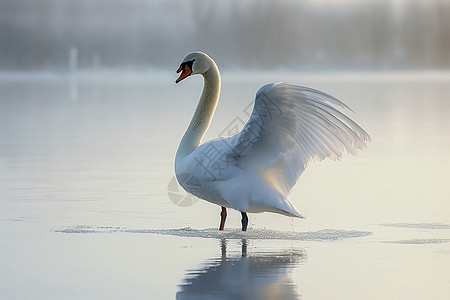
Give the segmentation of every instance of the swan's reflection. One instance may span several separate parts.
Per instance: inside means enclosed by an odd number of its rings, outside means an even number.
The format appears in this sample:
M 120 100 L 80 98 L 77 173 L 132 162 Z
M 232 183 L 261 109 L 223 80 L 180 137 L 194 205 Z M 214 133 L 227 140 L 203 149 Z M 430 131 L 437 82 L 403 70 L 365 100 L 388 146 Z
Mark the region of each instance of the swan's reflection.
M 185 276 L 183 282 L 180 286 L 180 290 L 177 294 L 177 299 L 299 299 L 295 284 L 290 277 L 291 272 L 302 260 L 306 259 L 306 255 L 303 250 L 295 249 L 291 249 L 281 252 L 261 252 L 247 253 L 247 240 L 242 238 L 242 246 L 240 255 L 227 255 L 227 239 L 221 239 L 221 257 L 207 260 L 199 269 L 188 271 Z

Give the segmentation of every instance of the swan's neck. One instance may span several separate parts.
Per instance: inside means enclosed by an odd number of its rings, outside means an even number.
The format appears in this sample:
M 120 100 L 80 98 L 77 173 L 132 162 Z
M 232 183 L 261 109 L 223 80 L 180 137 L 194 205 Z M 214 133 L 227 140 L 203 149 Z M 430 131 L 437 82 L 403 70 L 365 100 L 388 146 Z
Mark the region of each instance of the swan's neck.
M 181 141 L 177 152 L 176 159 L 182 158 L 186 156 L 196 149 L 200 144 L 203 137 L 210 124 L 216 107 L 218 102 L 220 92 L 221 80 L 219 71 L 214 62 L 213 64 L 205 74 L 203 74 L 204 80 L 203 90 L 198 104 L 192 119 Z

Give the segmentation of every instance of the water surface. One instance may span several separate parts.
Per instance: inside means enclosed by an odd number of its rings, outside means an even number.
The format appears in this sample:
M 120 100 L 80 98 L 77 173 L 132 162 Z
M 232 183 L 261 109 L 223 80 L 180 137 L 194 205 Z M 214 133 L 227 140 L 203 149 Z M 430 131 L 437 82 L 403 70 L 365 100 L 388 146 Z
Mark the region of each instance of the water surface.
M 450 92 L 450 77 L 446 74 L 335 75 L 313 76 L 290 74 L 224 73 L 222 98 L 205 140 L 214 138 L 246 121 L 246 112 L 258 88 L 268 82 L 283 80 L 322 89 L 342 100 L 356 112 L 355 118 L 373 137 L 367 149 L 354 157 L 347 156 L 340 162 L 326 161 L 309 166 L 292 192 L 291 200 L 307 218 L 300 220 L 273 214 L 250 214 L 249 233 L 240 233 L 240 214 L 230 210 L 225 232 L 217 232 L 220 208 L 200 200 L 189 198 L 180 205 L 186 195 L 172 183 L 174 154 L 195 107 L 201 87 L 201 78 L 193 78 L 178 85 L 173 84 L 175 76 L 164 74 L 109 73 L 72 76 L 61 74 L 1 74 L 0 80 L 0 294 L 6 298 L 95 298 L 210 299 L 266 298 L 271 299 L 447 299 L 450 295 L 450 187 L 447 182 L 450 174 L 450 107 L 447 96 Z

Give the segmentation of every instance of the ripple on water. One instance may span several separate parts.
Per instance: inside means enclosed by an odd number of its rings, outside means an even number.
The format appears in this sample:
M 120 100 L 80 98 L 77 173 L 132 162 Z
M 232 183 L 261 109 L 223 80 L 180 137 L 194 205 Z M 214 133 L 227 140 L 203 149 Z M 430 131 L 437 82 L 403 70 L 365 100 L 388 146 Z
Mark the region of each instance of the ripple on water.
M 420 245 L 422 244 L 432 244 L 449 243 L 450 241 L 450 239 L 440 239 L 431 238 L 427 239 L 412 239 L 393 241 L 389 241 L 385 243 L 400 244 Z
M 302 232 L 286 231 L 281 231 L 266 229 L 250 229 L 246 232 L 236 229 L 231 229 L 220 231 L 214 228 L 202 229 L 183 228 L 177 229 L 131 229 L 116 227 L 96 227 L 84 225 L 68 227 L 56 230 L 56 232 L 67 233 L 117 233 L 155 234 L 184 237 L 211 238 L 245 239 L 264 239 L 287 240 L 322 241 L 334 241 L 349 238 L 365 237 L 372 234 L 373 232 L 353 230 L 347 230 L 325 229 L 317 231 Z
M 385 224 L 380 224 L 381 226 L 390 227 L 398 227 L 407 228 L 426 229 L 450 229 L 450 224 L 440 223 L 383 223 Z

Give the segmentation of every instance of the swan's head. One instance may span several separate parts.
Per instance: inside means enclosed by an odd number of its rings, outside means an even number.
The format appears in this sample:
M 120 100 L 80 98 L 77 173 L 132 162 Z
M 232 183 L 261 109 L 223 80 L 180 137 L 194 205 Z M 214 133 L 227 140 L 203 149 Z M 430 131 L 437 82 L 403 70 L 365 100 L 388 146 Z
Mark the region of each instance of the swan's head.
M 206 54 L 202 52 L 192 52 L 185 57 L 179 67 L 177 73 L 181 73 L 176 82 L 177 83 L 193 74 L 204 74 L 215 64 L 213 60 Z

